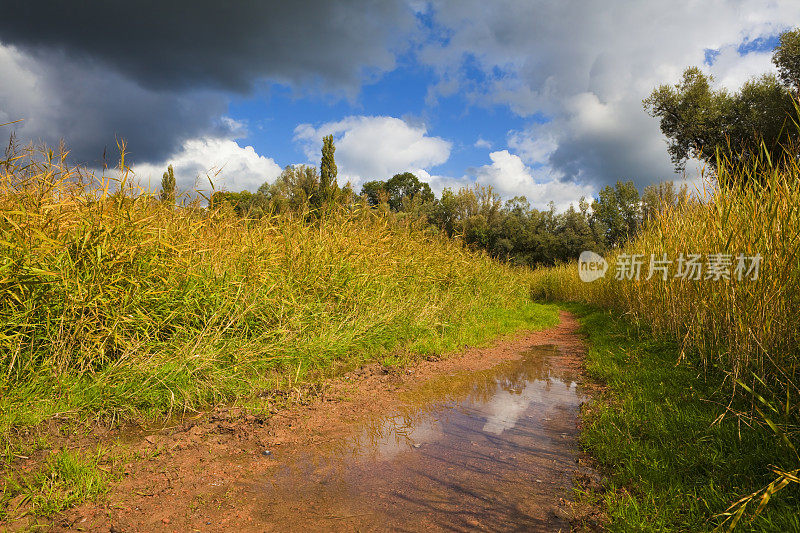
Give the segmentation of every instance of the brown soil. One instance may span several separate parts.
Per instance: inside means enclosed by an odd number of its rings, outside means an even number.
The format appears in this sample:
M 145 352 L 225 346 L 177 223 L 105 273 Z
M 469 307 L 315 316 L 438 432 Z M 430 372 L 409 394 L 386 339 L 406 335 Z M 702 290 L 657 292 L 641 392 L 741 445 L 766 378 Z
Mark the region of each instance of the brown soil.
M 269 513 L 258 495 L 258 483 L 283 468 L 285 461 L 304 450 L 329 447 L 351 435 L 358 422 L 395 410 L 403 404 L 403 394 L 424 382 L 443 375 L 488 369 L 506 361 L 519 359 L 522 353 L 537 345 L 556 345 L 559 354 L 549 362 L 556 373 L 576 376 L 585 394 L 587 384 L 581 377 L 585 350 L 575 317 L 562 311 L 560 325 L 550 329 L 522 334 L 487 348 L 468 348 L 444 359 L 422 361 L 411 368 L 389 371 L 377 364 L 367 365 L 356 371 L 324 382 L 319 391 L 269 417 L 249 414 L 241 409 L 223 408 L 154 432 L 111 431 L 105 434 L 103 440 L 124 440 L 129 448 L 144 457 L 125 466 L 124 476 L 98 504 L 84 504 L 65 513 L 50 526 L 56 531 L 265 531 L 294 529 L 274 520 L 286 520 L 287 512 Z M 573 466 L 566 479 L 571 483 L 596 484 L 597 477 L 577 450 L 576 438 L 579 416 L 566 416 L 559 424 L 573 429 L 565 449 L 567 459 Z M 572 526 L 593 527 L 597 517 L 593 509 L 572 507 L 568 492 L 552 496 L 558 508 L 547 512 L 571 515 Z M 302 523 L 305 530 L 348 530 L 346 516 L 331 516 L 326 523 Z M 466 529 L 485 529 L 468 519 Z M 537 481 L 545 487 L 557 481 L 546 478 Z M 548 472 L 539 472 L 536 477 L 547 476 Z M 14 529 L 14 521 L 5 525 Z

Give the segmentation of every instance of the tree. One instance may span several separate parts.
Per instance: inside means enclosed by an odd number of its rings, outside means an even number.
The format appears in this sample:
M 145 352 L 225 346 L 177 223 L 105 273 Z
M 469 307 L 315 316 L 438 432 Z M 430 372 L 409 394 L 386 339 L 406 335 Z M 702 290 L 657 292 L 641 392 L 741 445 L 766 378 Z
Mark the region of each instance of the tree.
M 258 189 L 257 196 L 262 197 L 267 210 L 278 213 L 301 211 L 310 207 L 318 207 L 320 203 L 319 198 L 320 180 L 316 167 L 303 165 L 287 165 L 273 184 L 265 183 Z
M 713 159 L 716 146 L 724 144 L 723 117 L 729 112 L 724 108 L 729 105 L 729 97 L 725 91 L 715 91 L 711 89 L 712 78 L 702 73 L 699 68 L 691 67 L 684 71 L 681 82 L 673 86 L 663 85 L 654 90 L 648 98 L 643 101 L 646 111 L 652 116 L 660 119 L 660 129 L 668 139 L 668 151 L 677 171 L 683 170 L 686 162 L 690 157 L 698 157 L 709 162 Z
M 218 207 L 222 207 L 227 203 L 239 217 L 259 218 L 265 214 L 263 198 L 258 193 L 254 194 L 248 191 L 235 192 L 217 191 L 212 194 L 212 205 Z
M 176 179 L 175 179 L 173 166 L 169 165 L 166 172 L 162 175 L 162 183 L 160 195 L 161 201 L 166 204 L 173 205 L 175 204 L 176 196 Z
M 796 96 L 800 90 L 800 29 L 795 29 L 781 34 L 779 40 L 779 44 L 776 48 L 773 55 L 772 60 L 778 71 L 780 79 L 784 86 L 791 88 Z
M 677 171 L 683 170 L 688 159 L 695 157 L 707 163 L 712 170 L 716 167 L 718 155 L 726 158 L 735 166 L 746 167 L 765 150 L 771 161 L 779 165 L 793 161 L 792 152 L 785 149 L 794 147 L 799 134 L 791 119 L 796 115 L 794 96 L 798 90 L 800 75 L 800 29 L 781 34 L 780 45 L 774 50 L 773 59 L 780 75 L 768 74 L 748 80 L 738 92 L 730 93 L 724 89 L 712 89 L 713 78 L 696 67 L 686 68 L 679 84 L 658 86 L 642 103 L 650 115 L 660 120 L 661 131 L 669 139 L 668 151 Z
M 610 247 L 618 246 L 637 234 L 641 223 L 641 205 L 639 193 L 632 181 L 624 182 L 618 180 L 615 186 L 608 185 L 599 192 L 598 199 L 592 203 L 593 216 L 602 226 L 605 230 L 605 243 Z
M 386 190 L 386 181 L 375 180 L 367 182 L 362 185 L 361 194 L 371 206 L 375 207 L 388 202 L 388 194 Z
M 602 247 L 597 246 L 596 236 L 593 231 L 585 212 L 581 210 L 575 210 L 571 204 L 567 211 L 559 216 L 558 227 L 556 234 L 559 242 L 557 254 L 555 258 L 560 261 L 566 261 L 573 260 L 577 257 L 585 250 L 591 250 L 597 252 L 602 251 Z
M 385 183 L 385 190 L 388 196 L 388 201 L 390 208 L 394 211 L 400 211 L 404 209 L 404 205 L 409 202 L 413 202 L 415 199 L 421 203 L 429 202 L 434 200 L 434 196 L 428 184 L 419 180 L 415 175 L 409 172 L 405 172 L 400 174 L 396 174 Z
M 375 206 L 387 203 L 392 211 L 398 212 L 405 211 L 412 211 L 414 207 L 433 202 L 435 197 L 428 184 L 419 180 L 415 175 L 409 172 L 394 175 L 387 181 L 376 180 L 367 182 L 362 185 L 361 195 L 365 197 L 370 205 Z
M 328 204 L 335 200 L 338 189 L 338 185 L 336 181 L 337 173 L 337 168 L 334 157 L 335 148 L 332 135 L 328 135 L 323 138 L 322 156 L 320 167 L 319 192 L 319 199 L 322 204 Z
M 677 191 L 672 181 L 667 181 L 645 187 L 642 197 L 642 222 L 645 223 L 654 218 L 661 212 L 667 209 L 688 201 L 688 187 L 685 183 Z
M 453 236 L 456 230 L 456 226 L 458 219 L 458 199 L 456 194 L 451 188 L 447 187 L 443 191 L 440 199 L 436 202 L 430 217 L 432 223 L 440 229 L 444 231 L 449 237 Z

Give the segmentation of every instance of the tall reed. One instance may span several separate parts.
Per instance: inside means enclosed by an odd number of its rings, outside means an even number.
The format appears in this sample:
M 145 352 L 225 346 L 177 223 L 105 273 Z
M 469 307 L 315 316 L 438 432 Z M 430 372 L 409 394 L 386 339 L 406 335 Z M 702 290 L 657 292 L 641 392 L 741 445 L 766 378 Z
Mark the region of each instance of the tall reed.
M 589 283 L 580 282 L 576 265 L 565 265 L 553 270 L 538 271 L 532 289 L 536 296 L 557 299 L 583 301 L 619 310 L 646 324 L 656 332 L 682 342 L 683 354 L 731 373 L 737 379 L 759 379 L 786 386 L 798 392 L 798 313 L 800 306 L 800 172 L 796 159 L 792 166 L 776 167 L 764 156 L 744 170 L 723 159 L 719 161 L 715 181 L 706 180 L 694 201 L 665 206 L 655 218 L 649 221 L 641 235 L 621 249 L 608 254 L 609 270 L 603 279 Z M 679 254 L 702 254 L 705 268 L 710 253 L 730 254 L 730 279 L 687 280 L 674 278 Z M 643 263 L 640 280 L 615 280 L 616 261 L 620 254 L 642 254 Z M 735 272 L 738 254 L 763 257 L 757 279 L 746 276 L 740 281 Z M 663 281 L 659 272 L 647 281 L 650 258 L 662 259 L 664 254 L 673 261 L 668 279 Z
M 123 158 L 121 175 L 110 179 L 68 166 L 64 154 L 29 149 L 10 153 L 0 164 L 0 392 L 0 412 L 8 418 L 25 402 L 51 402 L 64 395 L 83 395 L 89 408 L 117 415 L 152 407 L 186 409 L 208 402 L 228 399 L 265 385 L 270 368 L 322 372 L 411 345 L 416 351 L 435 351 L 473 337 L 492 311 L 526 306 L 527 274 L 470 251 L 457 242 L 359 206 L 332 212 L 311 224 L 303 214 L 274 216 L 256 220 L 241 219 L 224 205 L 210 210 L 197 205 L 175 206 L 159 203 L 153 196 L 132 186 Z

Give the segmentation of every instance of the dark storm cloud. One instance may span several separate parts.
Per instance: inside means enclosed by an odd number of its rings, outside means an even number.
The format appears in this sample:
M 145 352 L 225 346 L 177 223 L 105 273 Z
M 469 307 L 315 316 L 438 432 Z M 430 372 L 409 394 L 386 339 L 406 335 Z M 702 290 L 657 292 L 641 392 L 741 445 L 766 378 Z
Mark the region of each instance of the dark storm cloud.
M 0 23 L 0 122 L 22 118 L 26 120 L 17 129 L 20 138 L 53 143 L 64 137 L 77 160 L 90 162 L 99 160 L 105 147 L 114 146 L 116 137 L 126 137 L 137 161 L 158 161 L 175 151 L 185 139 L 199 136 L 231 134 L 222 119 L 231 93 L 245 93 L 261 80 L 340 94 L 355 94 L 365 76 L 394 67 L 394 46 L 403 42 L 414 25 L 414 14 L 400 1 L 364 1 L 340 3 L 326 1 L 246 2 L 124 2 L 116 0 L 102 2 L 22 1 L 6 1 Z
M 165 89 L 208 87 L 240 91 L 247 90 L 255 79 L 263 76 L 290 82 L 320 79 L 338 86 L 358 84 L 363 68 L 391 68 L 394 58 L 389 49 L 391 38 L 413 27 L 414 15 L 402 2 L 381 0 L 334 2 L 329 0 L 273 1 L 258 2 L 207 0 L 177 2 L 120 0 L 85 2 L 11 0 L 6 2 L 0 22 L 0 41 L 39 53 L 57 49 L 99 60 L 148 88 Z

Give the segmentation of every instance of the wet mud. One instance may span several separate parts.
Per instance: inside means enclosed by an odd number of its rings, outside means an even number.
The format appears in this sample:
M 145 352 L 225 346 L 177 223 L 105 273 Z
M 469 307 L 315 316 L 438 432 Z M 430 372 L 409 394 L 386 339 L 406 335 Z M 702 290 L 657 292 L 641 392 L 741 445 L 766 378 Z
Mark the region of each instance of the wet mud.
M 520 358 L 483 371 L 458 373 L 437 378 L 403 395 L 404 405 L 398 410 L 357 424 L 351 437 L 330 446 L 313 447 L 275 455 L 275 461 L 282 463 L 271 475 L 251 482 L 249 488 L 258 495 L 262 508 L 258 518 L 275 531 L 384 531 L 454 531 L 473 530 L 502 531 L 569 531 L 568 511 L 562 502 L 570 496 L 576 453 L 576 420 L 581 399 L 575 376 L 553 368 L 551 361 L 559 356 L 557 346 L 532 347 Z

